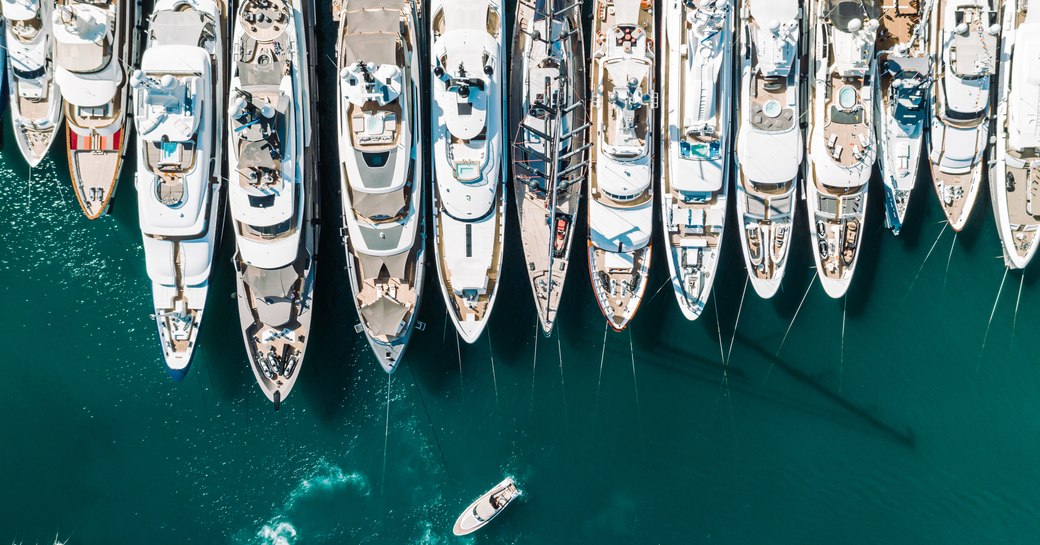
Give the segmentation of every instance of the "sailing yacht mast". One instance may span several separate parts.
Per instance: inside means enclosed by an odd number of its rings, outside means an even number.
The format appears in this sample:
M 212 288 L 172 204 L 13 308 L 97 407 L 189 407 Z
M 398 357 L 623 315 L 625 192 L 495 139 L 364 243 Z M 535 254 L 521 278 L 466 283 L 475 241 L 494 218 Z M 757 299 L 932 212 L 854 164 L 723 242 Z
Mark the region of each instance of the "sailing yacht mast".
M 512 165 L 515 199 L 527 269 L 543 333 L 549 336 L 555 322 L 569 262 L 569 255 L 574 233 L 574 220 L 578 210 L 587 164 L 588 130 L 584 100 L 585 72 L 580 0 L 519 0 L 513 42 L 511 119 L 513 123 Z

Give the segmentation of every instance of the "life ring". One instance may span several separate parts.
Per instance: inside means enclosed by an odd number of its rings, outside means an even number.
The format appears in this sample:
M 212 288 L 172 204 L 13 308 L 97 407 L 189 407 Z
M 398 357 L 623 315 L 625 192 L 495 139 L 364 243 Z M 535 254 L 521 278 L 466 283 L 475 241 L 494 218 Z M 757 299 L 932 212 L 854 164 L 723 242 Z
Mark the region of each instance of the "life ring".
M 597 45 L 603 45 L 605 42 L 605 35 L 601 32 L 597 32 L 596 41 Z

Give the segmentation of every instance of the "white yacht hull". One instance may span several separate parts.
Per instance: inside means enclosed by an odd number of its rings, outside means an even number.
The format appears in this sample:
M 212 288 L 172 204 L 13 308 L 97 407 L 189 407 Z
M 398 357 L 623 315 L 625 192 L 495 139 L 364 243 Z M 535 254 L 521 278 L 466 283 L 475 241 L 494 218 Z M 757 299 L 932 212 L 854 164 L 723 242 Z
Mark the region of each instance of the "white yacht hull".
M 924 139 L 923 123 L 917 130 L 916 136 L 908 135 L 894 118 L 891 110 L 886 107 L 883 101 L 879 100 L 878 144 L 880 159 L 878 165 L 884 187 L 885 197 L 885 215 L 886 227 L 896 235 L 900 234 L 905 218 L 911 193 L 919 173 L 919 167 Z
M 496 300 L 501 277 L 506 213 L 505 198 L 508 170 L 503 164 L 507 159 L 505 125 L 507 94 L 504 87 L 506 74 L 502 5 L 499 0 L 435 0 L 431 5 L 430 57 L 433 86 L 431 134 L 434 185 L 432 218 L 437 271 L 447 310 L 460 337 L 468 343 L 474 343 L 485 329 Z M 485 21 L 483 25 L 471 26 L 473 20 Z M 480 101 L 481 108 L 473 107 L 473 101 Z
M 277 0 L 262 2 L 247 0 L 240 3 L 235 21 L 232 48 L 231 96 L 241 99 L 229 111 L 229 207 L 236 234 L 237 251 L 232 261 L 235 266 L 240 323 L 249 364 L 263 393 L 278 408 L 293 388 L 299 376 L 310 339 L 320 223 L 319 190 L 317 180 L 316 100 L 311 85 L 318 55 L 308 55 L 308 50 L 315 51 L 313 28 L 314 3 L 307 1 Z M 281 123 L 284 139 L 272 140 L 273 123 Z M 256 21 L 256 27 L 246 30 L 239 20 L 248 15 Z M 275 57 L 275 51 L 294 51 L 294 56 Z M 259 231 L 250 226 L 255 222 L 272 226 Z M 252 202 L 265 199 L 269 204 L 257 207 Z M 287 20 L 292 23 L 283 26 L 276 23 Z M 267 149 L 277 152 L 277 160 Z
M 496 201 L 495 211 L 483 220 L 475 222 L 458 222 L 441 211 L 435 192 L 433 199 L 433 223 L 435 248 L 443 248 L 445 239 L 458 240 L 460 235 L 469 227 L 476 234 L 473 238 L 482 237 L 486 245 L 490 244 L 500 249 L 504 246 L 505 219 L 506 209 L 503 195 L 506 181 L 503 175 L 500 184 L 501 188 Z M 496 280 L 495 288 L 487 295 L 479 316 L 456 305 L 457 297 L 455 293 L 450 287 L 450 277 L 452 273 L 442 258 L 436 259 L 438 276 L 442 294 L 449 309 L 448 313 L 461 339 L 471 345 L 479 339 L 485 328 L 498 294 Z M 502 277 L 501 250 L 498 250 L 497 263 L 490 275 L 497 279 Z
M 226 95 L 226 4 L 221 0 L 158 0 L 148 23 L 148 50 L 130 79 L 133 119 L 137 130 L 135 183 L 138 214 L 147 272 L 152 282 L 152 301 L 162 354 L 168 372 L 174 380 L 184 379 L 196 350 L 215 252 L 223 229 L 223 136 Z M 180 42 L 182 32 L 198 32 L 199 43 Z M 171 30 L 170 19 L 185 26 Z M 202 37 L 212 32 L 212 40 Z
M 997 94 L 996 99 L 995 143 L 989 172 L 990 190 L 997 230 L 1001 240 L 1005 265 L 1011 268 L 1024 269 L 1033 259 L 1040 241 L 1040 198 L 1034 196 L 1040 188 L 1040 160 L 1036 155 L 1040 137 L 1035 112 L 1040 100 L 1040 88 L 1024 73 L 1037 69 L 1033 62 L 1040 52 L 1040 40 L 1034 37 L 1040 29 L 1040 0 L 1006 0 L 1004 6 Z
M 516 487 L 512 477 L 507 477 L 506 479 L 487 492 L 470 505 L 466 509 L 458 518 L 453 528 L 454 535 L 463 536 L 471 534 L 482 528 L 501 513 L 513 500 L 521 496 L 522 492 Z
M 656 56 L 653 44 L 658 32 L 652 5 L 635 0 L 597 0 L 594 7 L 592 62 L 590 68 L 590 117 L 594 130 L 590 155 L 588 213 L 589 224 L 588 247 L 589 272 L 594 294 L 607 323 L 616 331 L 621 331 L 630 323 L 639 307 L 645 292 L 652 252 L 651 237 L 653 226 L 655 160 L 654 155 L 658 144 L 657 125 L 654 118 L 657 107 Z
M 737 105 L 737 136 L 735 144 L 736 210 L 742 250 L 751 285 L 761 298 L 771 298 L 779 290 L 787 265 L 797 207 L 798 183 L 802 170 L 805 147 L 800 121 L 803 109 L 801 102 L 802 4 L 794 0 L 743 0 L 740 5 L 739 41 L 738 46 L 740 77 Z
M 661 131 L 664 160 L 661 179 L 661 221 L 667 249 L 667 260 L 674 294 L 685 319 L 694 320 L 700 316 L 711 295 L 722 246 L 728 206 L 731 146 L 730 136 L 733 86 L 733 30 L 734 8 L 730 2 L 702 2 L 688 6 L 681 0 L 667 0 L 664 13 L 665 41 L 664 62 L 667 67 L 662 76 L 664 114 Z
M 6 67 L 10 104 L 9 110 L 17 145 L 22 155 L 32 168 L 38 166 L 48 151 L 63 120 L 64 112 L 60 89 L 55 81 L 53 63 L 52 2 L 40 2 L 35 13 L 41 24 L 34 37 L 21 39 L 15 31 L 13 16 L 17 16 L 19 21 L 28 14 L 28 9 L 19 13 L 5 14 L 6 24 L 1 26 L 6 34 Z M 35 76 L 24 78 L 18 72 Z M 4 66 L 4 59 L 0 58 L 0 67 Z
M 931 127 L 926 139 L 928 146 L 932 180 L 942 208 L 951 228 L 958 232 L 964 228 L 974 207 L 983 179 L 984 156 L 989 145 L 992 108 L 990 87 L 995 65 L 998 44 L 990 23 L 999 23 L 990 0 L 934 0 L 931 24 L 931 44 L 933 67 L 933 87 L 931 105 Z M 966 53 L 957 65 L 957 57 L 950 53 L 958 47 L 963 47 Z M 958 32 L 958 20 L 964 20 L 965 33 Z M 956 119 L 949 116 L 950 112 L 956 112 Z
M 132 125 L 126 122 L 129 97 L 128 75 L 124 67 L 134 65 L 139 48 L 137 43 L 142 10 L 140 0 L 121 2 L 117 0 L 112 3 L 115 13 L 111 20 L 115 39 L 111 45 L 111 61 L 102 68 L 85 75 L 65 69 L 61 58 L 56 56 L 56 79 L 62 90 L 65 106 L 66 143 L 70 175 L 75 195 L 87 219 L 97 219 L 107 211 L 116 189 Z M 81 6 L 85 4 L 71 0 L 56 0 L 56 7 Z M 107 3 L 87 7 L 104 12 Z M 56 22 L 63 15 L 55 13 Z
M 383 371 L 393 373 L 401 362 L 415 325 L 422 296 L 426 258 L 424 122 L 420 84 L 423 67 L 418 36 L 421 16 L 412 10 L 418 6 L 407 0 L 333 2 L 333 18 L 339 21 L 337 48 L 337 96 L 340 190 L 343 215 L 342 231 L 350 286 L 362 330 Z M 390 74 L 389 81 L 400 82 L 399 88 L 378 82 L 373 75 L 371 82 L 358 85 L 359 66 L 371 63 L 376 73 Z M 385 120 L 379 130 L 372 130 L 363 116 L 387 118 L 390 113 L 394 118 L 388 131 Z M 381 13 L 382 17 L 360 29 L 373 12 Z M 386 162 L 377 168 L 367 162 L 382 156 Z M 379 49 L 395 48 L 392 54 Z M 355 140 L 361 135 L 369 141 Z
M 928 48 L 931 3 L 923 2 L 908 6 L 896 3 L 882 3 L 881 28 L 878 35 L 876 64 L 874 68 L 875 124 L 877 131 L 878 165 L 884 188 L 886 226 L 897 236 L 900 232 L 905 219 L 911 195 L 919 173 L 928 114 L 928 77 L 931 72 Z
M 868 199 L 868 185 L 877 156 L 874 85 L 876 64 L 873 54 L 877 34 L 879 5 L 871 0 L 856 3 L 845 0 L 816 0 L 813 4 L 812 18 L 814 25 L 812 41 L 814 75 L 809 87 L 809 155 L 805 185 L 810 234 L 818 276 L 827 294 L 834 299 L 844 296 L 852 280 L 861 251 Z
M 818 190 L 814 184 L 807 183 L 807 207 L 810 218 L 828 218 L 839 225 L 828 225 L 824 221 L 824 230 L 829 236 L 820 233 L 821 221 L 811 222 L 810 231 L 814 259 L 817 266 L 821 271 L 818 277 L 827 295 L 835 299 L 843 297 L 846 293 L 853 277 L 858 259 L 858 250 L 852 259 L 846 260 L 839 255 L 840 249 L 832 240 L 851 242 L 853 247 L 858 248 L 863 241 L 863 224 L 868 197 L 868 190 L 866 185 L 856 193 L 835 199 L 832 195 Z M 818 204 L 821 200 L 842 201 L 834 206 L 839 210 L 846 206 L 852 209 L 849 213 L 836 215 L 824 212 Z M 844 259 L 840 266 L 842 273 L 830 276 L 824 268 L 828 259 Z M 859 226 L 851 236 L 848 221 L 857 221 Z

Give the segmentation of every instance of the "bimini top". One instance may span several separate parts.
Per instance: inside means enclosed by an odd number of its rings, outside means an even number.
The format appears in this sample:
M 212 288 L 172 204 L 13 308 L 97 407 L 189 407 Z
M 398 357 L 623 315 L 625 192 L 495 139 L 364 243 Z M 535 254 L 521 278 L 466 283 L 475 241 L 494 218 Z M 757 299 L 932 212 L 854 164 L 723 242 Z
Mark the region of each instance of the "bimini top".
M 1040 14 L 1030 10 L 1025 21 L 1018 28 L 1014 53 L 1015 57 L 1011 77 L 1011 90 L 1009 100 L 1008 140 L 1010 146 L 1017 150 L 1040 147 L 1040 125 L 1038 119 L 1040 108 L 1040 70 L 1036 70 L 1036 66 L 1040 65 Z
M 755 45 L 759 71 L 766 77 L 789 75 L 797 55 L 798 23 L 799 6 L 797 0 L 753 0 L 750 6 L 751 15 L 759 24 L 754 30 L 753 40 Z

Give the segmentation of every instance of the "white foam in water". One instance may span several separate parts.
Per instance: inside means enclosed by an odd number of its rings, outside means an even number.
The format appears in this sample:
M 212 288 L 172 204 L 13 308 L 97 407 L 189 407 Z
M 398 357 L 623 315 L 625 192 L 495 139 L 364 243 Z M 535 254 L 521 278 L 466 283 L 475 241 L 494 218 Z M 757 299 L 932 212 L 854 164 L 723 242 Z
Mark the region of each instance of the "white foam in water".
M 322 459 L 315 466 L 310 476 L 301 480 L 289 494 L 280 511 L 256 532 L 257 543 L 264 545 L 295 545 L 300 532 L 293 523 L 292 518 L 297 502 L 317 493 L 328 493 L 341 489 L 352 488 L 361 496 L 371 495 L 371 486 L 366 476 L 359 472 L 346 473 L 342 468 Z
M 297 532 L 294 526 L 289 522 L 278 522 L 276 525 L 274 521 L 265 526 L 258 532 L 257 536 L 262 540 L 261 543 L 273 545 L 292 545 L 296 542 Z M 275 524 L 272 528 L 271 524 Z

